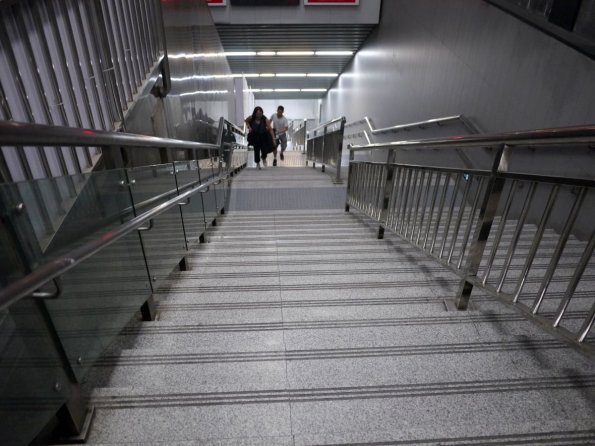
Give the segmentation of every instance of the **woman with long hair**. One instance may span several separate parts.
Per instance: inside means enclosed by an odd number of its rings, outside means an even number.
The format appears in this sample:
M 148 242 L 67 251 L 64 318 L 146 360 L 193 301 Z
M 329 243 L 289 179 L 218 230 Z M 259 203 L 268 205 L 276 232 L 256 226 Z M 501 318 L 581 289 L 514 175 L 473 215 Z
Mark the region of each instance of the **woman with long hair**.
M 249 130 L 248 139 L 248 143 L 254 147 L 254 159 L 258 169 L 261 169 L 261 159 L 263 167 L 267 165 L 266 158 L 268 153 L 270 153 L 273 149 L 273 144 L 274 136 L 270 121 L 265 116 L 262 108 L 258 106 L 254 108 L 253 113 L 245 121 Z

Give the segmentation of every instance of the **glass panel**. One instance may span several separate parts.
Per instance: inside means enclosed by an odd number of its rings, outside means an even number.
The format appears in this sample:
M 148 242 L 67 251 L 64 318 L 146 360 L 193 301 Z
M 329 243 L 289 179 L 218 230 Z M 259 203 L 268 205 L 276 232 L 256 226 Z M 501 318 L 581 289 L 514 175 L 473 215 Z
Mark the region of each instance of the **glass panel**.
M 207 226 L 211 224 L 216 217 L 218 213 L 215 187 L 211 186 L 208 192 L 202 194 L 204 210 Z M 199 172 L 201 181 L 204 183 L 215 176 L 213 161 L 209 156 L 209 152 L 205 150 L 199 152 L 199 157 L 201 157 L 198 162 L 200 168 Z
M 78 379 L 82 380 L 88 368 L 132 317 L 151 292 L 139 236 L 134 232 L 90 258 L 62 276 L 63 294 L 59 299 L 46 301 L 46 305 L 63 346 Z M 39 213 L 30 211 L 36 209 L 48 209 L 52 204 L 40 201 L 30 205 L 28 196 L 16 197 L 19 190 L 33 191 L 34 187 L 24 188 L 19 185 L 5 185 L 3 197 L 7 199 L 9 187 L 12 200 L 24 200 L 25 207 L 22 213 L 11 213 L 11 225 L 18 229 L 20 246 L 31 264 L 47 262 L 88 241 L 101 237 L 134 216 L 132 202 L 123 169 L 89 173 L 76 198 L 60 221 L 54 224 L 55 229 L 44 253 L 27 238 L 27 229 L 38 224 Z M 71 176 L 38 181 L 34 186 L 39 189 L 71 181 Z
M 179 207 L 175 206 L 153 220 L 153 229 L 141 232 L 142 240 L 151 279 L 153 283 L 153 289 L 157 288 L 162 280 L 166 278 L 186 253 L 185 236 Z M 132 184 L 131 189 L 137 214 L 144 212 L 176 196 L 177 192 L 176 183 L 172 164 L 159 165 L 129 169 L 129 178 Z
M 23 299 L 4 311 L 0 311 L 0 401 L 0 437 L 9 444 L 29 444 L 40 430 L 47 424 L 57 411 L 70 398 L 70 389 L 69 380 L 62 367 L 58 354 L 51 341 L 36 303 L 31 299 Z
M 80 382 L 94 361 L 99 358 L 104 350 L 138 311 L 151 292 L 139 237 L 136 231 L 96 254 L 62 276 L 63 294 L 59 299 L 47 301 L 47 305 L 70 362 Z
M 51 342 L 37 304 L 32 299 L 23 299 L 0 313 L 0 402 L 0 438 L 11 444 L 29 444 L 32 439 L 47 423 L 59 408 L 69 397 L 70 388 L 68 384 L 68 379 L 62 368 L 57 352 Z M 23 270 L 19 256 L 5 226 L 0 221 L 0 267 L 3 273 L 0 277 L 0 286 L 4 286 L 11 281 L 22 276 Z
M 199 193 L 192 196 L 188 205 L 182 206 L 182 210 L 186 235 L 189 245 L 197 244 L 201 235 L 205 233 L 206 227 L 205 218 L 203 208 L 202 194 Z M 181 194 L 189 189 L 199 185 L 198 165 L 197 161 L 189 161 L 185 162 L 176 162 L 175 165 L 177 174 L 176 176 L 178 187 Z

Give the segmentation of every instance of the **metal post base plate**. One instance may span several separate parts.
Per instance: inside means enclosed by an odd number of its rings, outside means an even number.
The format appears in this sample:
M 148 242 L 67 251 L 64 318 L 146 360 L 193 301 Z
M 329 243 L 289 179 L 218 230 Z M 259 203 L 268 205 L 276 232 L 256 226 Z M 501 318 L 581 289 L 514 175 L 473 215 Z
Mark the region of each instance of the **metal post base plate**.
M 472 303 L 474 302 L 469 302 L 466 309 L 462 310 L 457 309 L 455 299 L 444 299 L 443 302 L 446 311 L 450 312 L 465 311 L 473 311 L 477 310 L 476 306 Z
M 58 444 L 81 444 L 85 443 L 90 431 L 92 423 L 94 418 L 95 412 L 95 406 L 90 406 L 87 411 L 83 425 L 79 434 L 72 436 L 58 436 L 57 440 Z

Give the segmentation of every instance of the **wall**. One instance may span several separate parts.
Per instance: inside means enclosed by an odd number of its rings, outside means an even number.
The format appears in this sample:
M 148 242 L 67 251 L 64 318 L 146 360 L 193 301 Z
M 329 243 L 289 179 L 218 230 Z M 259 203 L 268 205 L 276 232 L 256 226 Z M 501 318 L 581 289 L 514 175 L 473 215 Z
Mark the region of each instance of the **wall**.
M 213 136 L 210 131 L 205 132 L 204 126 L 217 125 L 221 116 L 235 123 L 236 107 L 235 87 L 233 78 L 223 76 L 231 74 L 226 57 L 192 57 L 191 54 L 218 53 L 224 51 L 205 0 L 179 0 L 175 2 L 162 2 L 164 28 L 172 85 L 171 90 L 163 100 L 154 98 L 146 88 L 135 102 L 135 106 L 126 119 L 126 131 L 134 133 L 139 133 L 204 142 L 211 142 Z
M 272 114 L 276 112 L 278 105 L 283 105 L 285 109 L 285 115 L 289 120 L 300 119 L 318 119 L 318 100 L 314 99 L 306 100 L 286 100 L 281 99 L 277 100 L 257 100 L 255 104 L 261 106 L 269 118 Z
M 414 2 L 402 0 L 384 1 L 380 24 L 324 99 L 323 120 L 345 114 L 350 121 L 361 119 L 365 115 L 371 116 L 378 127 L 401 124 L 449 115 L 464 114 L 483 131 L 494 132 L 595 123 L 595 62 L 543 33 L 481 0 L 418 0 Z

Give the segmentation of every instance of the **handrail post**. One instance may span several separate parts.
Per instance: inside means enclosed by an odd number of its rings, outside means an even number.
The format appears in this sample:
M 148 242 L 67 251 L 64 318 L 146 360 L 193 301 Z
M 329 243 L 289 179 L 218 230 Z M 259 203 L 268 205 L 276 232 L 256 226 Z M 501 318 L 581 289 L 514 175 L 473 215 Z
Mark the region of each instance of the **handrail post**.
M 349 144 L 348 147 L 349 152 L 349 156 L 348 175 L 347 180 L 346 195 L 345 212 L 349 212 L 350 210 L 349 199 L 349 195 L 351 190 L 352 180 L 352 174 L 353 166 L 351 162 L 354 160 L 354 153 L 351 149 L 351 144 Z
M 504 178 L 498 176 L 498 173 L 507 171 L 511 154 L 511 150 L 510 146 L 502 145 L 497 150 L 492 168 L 492 172 L 483 197 L 478 219 L 474 233 L 474 239 L 471 245 L 466 265 L 464 271 L 464 278 L 461 283 L 455 302 L 455 306 L 457 310 L 467 310 L 470 298 L 473 288 L 473 281 L 477 275 L 486 244 L 491 230 L 505 182 Z
M 325 151 L 326 143 L 327 131 L 328 127 L 324 125 L 324 130 L 322 140 L 321 158 L 320 161 L 322 166 L 321 167 L 321 171 L 325 173 Z
M 386 178 L 379 196 L 382 200 L 379 216 L 379 221 L 380 223 L 377 236 L 378 239 L 384 239 L 384 234 L 389 203 L 390 202 L 391 186 L 394 176 L 394 171 L 395 169 L 393 165 L 395 161 L 395 150 L 392 149 L 388 151 L 386 166 Z
M 346 120 L 344 116 L 341 121 L 340 130 L 339 135 L 340 133 L 340 139 L 338 147 L 337 154 L 336 173 L 335 184 L 342 184 L 341 175 L 342 153 L 343 140 L 344 130 Z

